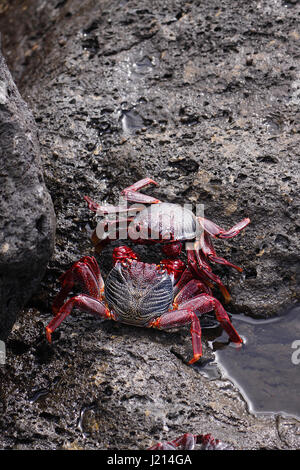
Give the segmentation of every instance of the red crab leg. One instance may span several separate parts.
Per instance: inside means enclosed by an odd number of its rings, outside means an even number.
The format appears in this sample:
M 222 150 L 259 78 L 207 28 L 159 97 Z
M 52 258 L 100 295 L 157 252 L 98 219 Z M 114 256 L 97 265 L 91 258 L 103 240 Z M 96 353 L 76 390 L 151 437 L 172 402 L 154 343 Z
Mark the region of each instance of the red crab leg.
M 196 436 L 190 433 L 187 433 L 183 435 L 172 441 L 162 442 L 160 442 L 149 448 L 148 450 L 174 450 L 177 448 L 184 450 L 193 450 L 195 446 L 196 440 Z
M 204 231 L 201 235 L 201 249 L 204 255 L 208 257 L 209 260 L 213 262 L 231 267 L 239 271 L 240 272 L 242 272 L 242 268 L 239 267 L 235 265 L 223 258 L 217 256 L 213 246 L 213 244 L 211 239 L 207 232 Z
M 142 188 L 151 184 L 158 186 L 159 185 L 155 181 L 150 178 L 145 178 L 141 180 L 128 187 L 123 190 L 122 189 L 121 195 L 125 197 L 128 201 L 138 203 L 147 204 L 151 204 L 160 203 L 161 201 L 157 199 L 147 195 L 141 194 L 143 193 L 137 192 Z
M 188 265 L 194 275 L 195 276 L 207 284 L 211 287 L 211 281 L 217 284 L 224 297 L 227 304 L 230 301 L 231 297 L 229 293 L 218 276 L 213 273 L 211 268 L 206 262 L 203 255 L 197 250 L 187 250 Z
M 191 364 L 199 360 L 202 354 L 201 332 L 201 328 L 199 320 L 192 308 L 181 308 L 178 310 L 172 310 L 149 322 L 148 327 L 152 327 L 160 329 L 167 329 L 179 327 L 187 324 L 191 324 L 190 330 L 192 338 L 193 354 L 193 358 L 188 362 Z
M 175 285 L 174 290 L 174 295 L 177 295 L 180 290 L 192 279 L 193 279 L 193 275 L 190 270 L 189 268 L 186 268 L 178 281 Z
M 228 335 L 231 341 L 242 345 L 243 341 L 233 326 L 231 322 L 227 313 L 221 303 L 215 298 L 209 295 L 205 294 L 201 294 L 185 302 L 180 305 L 180 310 L 182 309 L 187 310 L 185 309 L 193 310 L 197 315 L 201 315 L 210 311 L 214 310 L 217 319 L 221 325 Z
M 226 231 L 226 230 L 220 227 L 213 222 L 209 220 L 202 217 L 197 217 L 198 220 L 205 231 L 215 238 L 220 238 L 224 239 L 231 238 L 239 234 L 241 230 L 245 228 L 250 222 L 250 218 L 246 218 L 241 221 Z
M 167 442 L 158 442 L 158 443 L 154 445 L 147 449 L 150 450 L 176 450 L 176 448 L 172 443 L 171 441 Z
M 171 441 L 165 442 L 160 442 L 149 448 L 148 450 L 173 450 L 177 449 L 184 450 L 194 450 L 196 444 L 201 444 L 201 450 L 212 450 L 221 449 L 225 447 L 220 440 L 216 439 L 215 440 L 211 434 L 204 434 L 196 435 L 189 433 L 187 433 Z
M 205 450 L 224 449 L 224 445 L 219 439 L 215 439 L 211 434 L 202 434 L 198 435 L 195 435 L 194 437 L 196 441 L 196 444 L 201 444 L 202 446 L 202 450 Z
M 66 298 L 75 285 L 80 285 L 84 292 L 100 300 L 104 287 L 104 282 L 98 265 L 94 257 L 85 256 L 78 261 L 59 278 L 62 288 L 55 298 L 52 307 L 53 313 L 56 315 L 63 304 Z
M 96 299 L 84 294 L 80 294 L 70 299 L 63 305 L 58 313 L 49 323 L 46 328 L 46 335 L 47 339 L 51 344 L 51 335 L 54 331 L 62 322 L 72 311 L 74 307 L 86 312 L 93 314 L 102 318 L 103 319 L 109 319 L 113 317 L 109 310 L 104 303 Z
M 170 442 L 174 445 L 175 448 L 179 448 L 185 450 L 193 450 L 195 446 L 196 440 L 196 436 L 190 433 L 185 433 L 185 434 Z
M 201 293 L 205 293 L 209 295 L 211 295 L 211 291 L 209 287 L 207 286 L 202 282 L 200 280 L 192 279 L 183 287 L 175 297 L 173 302 L 173 306 L 176 307 L 191 298 Z
M 88 196 L 84 196 L 84 198 L 88 204 L 89 209 L 99 215 L 114 214 L 122 213 L 126 213 L 131 211 L 135 211 L 135 212 L 139 211 L 143 209 L 142 207 L 136 207 L 118 206 L 108 205 L 102 206 L 99 204 L 95 202 Z

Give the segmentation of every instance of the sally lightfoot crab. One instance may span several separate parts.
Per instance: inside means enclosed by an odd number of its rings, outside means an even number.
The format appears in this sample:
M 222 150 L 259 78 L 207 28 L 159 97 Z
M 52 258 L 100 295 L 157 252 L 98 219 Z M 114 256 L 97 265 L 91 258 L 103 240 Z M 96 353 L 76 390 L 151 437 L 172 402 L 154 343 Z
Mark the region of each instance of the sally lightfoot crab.
M 114 265 L 107 277 L 105 284 L 101 275 L 99 267 L 94 257 L 87 256 L 82 258 L 71 267 L 60 279 L 62 287 L 53 304 L 53 311 L 55 315 L 46 328 L 47 339 L 51 343 L 51 334 L 71 312 L 75 308 L 95 315 L 103 319 L 108 319 L 142 327 L 150 327 L 160 329 L 169 329 L 189 325 L 192 339 L 193 356 L 189 364 L 196 362 L 202 356 L 201 330 L 199 316 L 207 312 L 214 310 L 217 319 L 234 343 L 241 344 L 242 340 L 236 331 L 221 303 L 211 295 L 207 286 L 198 279 L 186 277 L 185 264 L 180 260 L 162 260 L 159 265 L 140 262 L 137 254 L 127 246 L 121 246 L 114 249 L 113 254 Z M 82 288 L 83 293 L 72 297 L 65 301 L 70 292 L 76 284 Z
M 241 273 L 242 269 L 216 254 L 213 244 L 212 239 L 227 239 L 237 236 L 249 223 L 251 219 L 245 218 L 227 230 L 217 225 L 213 222 L 201 216 L 196 216 L 188 207 L 172 203 L 166 203 L 148 195 L 143 194 L 139 190 L 151 184 L 158 185 L 152 178 L 145 178 L 122 190 L 121 195 L 123 202 L 118 206 L 97 204 L 86 195 L 85 198 L 91 210 L 103 218 L 98 224 L 92 236 L 92 240 L 98 253 L 110 242 L 119 238 L 122 232 L 122 238 L 126 238 L 135 243 L 147 245 L 159 243 L 164 254 L 171 259 L 178 258 L 182 250 L 183 243 L 188 242 L 187 251 L 187 258 L 188 268 L 194 277 L 204 282 L 212 287 L 214 283 L 219 287 L 227 303 L 230 299 L 230 295 L 219 277 L 213 273 L 210 263 L 216 263 L 232 267 Z M 127 202 L 135 204 L 127 207 Z

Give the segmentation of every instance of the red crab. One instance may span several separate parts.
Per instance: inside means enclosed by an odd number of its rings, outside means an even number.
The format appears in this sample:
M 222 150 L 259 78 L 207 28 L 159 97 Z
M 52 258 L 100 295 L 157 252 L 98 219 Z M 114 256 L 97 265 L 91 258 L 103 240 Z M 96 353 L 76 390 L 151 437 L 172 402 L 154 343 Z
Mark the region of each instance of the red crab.
M 218 439 L 214 439 L 211 434 L 204 434 L 196 435 L 189 433 L 187 433 L 171 441 L 160 442 L 152 446 L 147 450 L 194 450 L 197 444 L 201 446 L 199 450 L 223 450 L 229 447 Z
M 120 195 L 128 202 L 141 204 L 137 206 L 102 206 L 94 202 L 87 196 L 84 196 L 91 210 L 102 216 L 106 215 L 110 216 L 125 213 L 125 217 L 112 221 L 105 219 L 100 222 L 92 236 L 92 240 L 98 253 L 110 242 L 117 239 L 125 227 L 127 238 L 137 244 L 151 244 L 160 243 L 163 253 L 170 258 L 178 258 L 181 252 L 183 242 L 190 242 L 187 252 L 188 270 L 192 276 L 204 282 L 207 286 L 212 287 L 215 282 L 222 292 L 226 302 L 230 301 L 230 295 L 218 276 L 212 272 L 209 262 L 217 263 L 232 267 L 241 272 L 241 268 L 218 256 L 213 246 L 212 239 L 228 239 L 234 237 L 249 224 L 250 218 L 245 218 L 229 229 L 225 230 L 206 218 L 195 216 L 192 211 L 178 204 L 165 203 L 153 197 L 140 193 L 139 190 L 148 185 L 157 183 L 150 178 L 145 178 L 123 190 Z M 150 205 L 145 208 L 145 204 Z M 135 211 L 136 215 L 132 215 Z
M 51 334 L 72 311 L 75 307 L 104 319 L 109 319 L 142 327 L 151 327 L 161 329 L 168 329 L 183 326 L 189 324 L 192 338 L 193 357 L 188 364 L 196 362 L 202 356 L 201 331 L 200 323 L 198 317 L 207 312 L 214 310 L 217 319 L 229 336 L 230 340 L 241 345 L 242 340 L 231 323 L 228 315 L 219 301 L 211 296 L 206 285 L 199 280 L 185 276 L 185 264 L 180 260 L 163 260 L 159 265 L 146 263 L 139 261 L 138 255 L 126 245 L 114 249 L 113 256 L 114 265 L 107 277 L 105 284 L 102 278 L 99 267 L 94 257 L 87 256 L 82 258 L 71 267 L 60 279 L 62 287 L 53 304 L 53 311 L 55 315 L 46 328 L 47 339 L 51 343 Z M 76 295 L 65 302 L 66 298 L 75 285 L 81 286 L 83 293 Z

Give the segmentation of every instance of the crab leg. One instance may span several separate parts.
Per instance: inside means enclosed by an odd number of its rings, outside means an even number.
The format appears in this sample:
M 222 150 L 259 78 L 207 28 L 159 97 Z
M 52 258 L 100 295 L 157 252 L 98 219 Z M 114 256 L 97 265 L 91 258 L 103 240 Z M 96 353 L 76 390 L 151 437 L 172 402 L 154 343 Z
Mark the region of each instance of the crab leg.
M 250 223 L 250 219 L 246 218 L 241 221 L 226 231 L 226 230 L 220 227 L 213 222 L 209 220 L 202 217 L 197 217 L 197 219 L 205 231 L 215 238 L 219 238 L 226 239 L 234 237 L 239 234 L 241 230 L 242 230 Z
M 235 269 L 240 272 L 242 272 L 242 268 L 239 267 L 235 265 L 223 258 L 217 256 L 211 239 L 208 233 L 204 231 L 201 236 L 201 248 L 204 255 L 208 257 L 209 260 L 213 262 L 231 267 Z
M 180 290 L 192 279 L 193 279 L 193 275 L 189 268 L 186 268 L 178 281 L 175 285 L 174 290 L 174 295 L 177 295 Z
M 199 360 L 202 354 L 201 331 L 200 321 L 195 313 L 192 308 L 178 309 L 180 310 L 172 310 L 149 322 L 148 327 L 152 327 L 160 329 L 169 329 L 179 327 L 187 324 L 191 324 L 190 330 L 192 338 L 193 354 L 193 358 L 188 362 L 191 364 Z
M 192 279 L 183 287 L 175 297 L 173 302 L 173 306 L 176 307 L 191 298 L 201 293 L 205 293 L 209 295 L 211 295 L 211 291 L 209 287 L 199 280 L 193 279 Z
M 113 317 L 109 310 L 104 303 L 88 295 L 80 294 L 68 300 L 61 308 L 56 316 L 49 323 L 46 328 L 46 336 L 50 344 L 51 342 L 51 335 L 55 330 L 62 322 L 72 311 L 75 307 L 81 310 L 95 315 L 104 319 L 109 319 Z
M 194 275 L 195 276 L 207 284 L 211 288 L 211 281 L 217 284 L 224 297 L 225 301 L 228 303 L 231 298 L 229 293 L 218 276 L 213 273 L 211 268 L 205 260 L 203 255 L 197 250 L 187 250 L 188 265 Z
M 153 184 L 157 186 L 159 185 L 155 181 L 150 178 L 145 178 L 141 180 L 128 187 L 123 190 L 122 189 L 121 195 L 125 197 L 128 201 L 137 203 L 148 204 L 153 204 L 160 203 L 161 201 L 157 199 L 147 195 L 145 195 L 139 192 L 138 191 L 148 185 Z
M 173 450 L 177 449 L 184 450 L 194 450 L 196 444 L 201 444 L 201 450 L 210 450 L 221 449 L 225 447 L 218 439 L 214 439 L 211 434 L 205 434 L 195 435 L 191 433 L 185 433 L 185 434 L 171 441 L 165 442 L 160 442 L 149 448 L 148 450 Z
M 210 311 L 214 310 L 217 319 L 221 325 L 228 335 L 231 341 L 242 345 L 243 341 L 233 326 L 231 322 L 227 313 L 221 303 L 215 298 L 209 295 L 205 294 L 201 294 L 181 304 L 178 311 L 182 310 L 193 310 L 197 315 L 201 315 Z
M 160 442 L 153 446 L 148 449 L 149 450 L 174 450 L 177 448 L 184 450 L 193 450 L 195 446 L 196 442 L 196 436 L 190 433 L 187 433 L 171 441 L 164 442 Z
M 78 261 L 59 278 L 61 285 L 61 289 L 54 300 L 52 308 L 54 314 L 56 315 L 60 309 L 68 295 L 74 286 L 78 285 L 82 288 L 84 292 L 100 300 L 104 287 L 104 282 L 98 265 L 94 257 L 85 256 Z
M 123 213 L 127 213 L 131 211 L 137 212 L 143 209 L 143 207 L 133 207 L 121 206 L 105 205 L 103 206 L 95 202 L 88 196 L 84 196 L 84 198 L 88 204 L 89 209 L 94 212 L 98 215 L 114 214 Z

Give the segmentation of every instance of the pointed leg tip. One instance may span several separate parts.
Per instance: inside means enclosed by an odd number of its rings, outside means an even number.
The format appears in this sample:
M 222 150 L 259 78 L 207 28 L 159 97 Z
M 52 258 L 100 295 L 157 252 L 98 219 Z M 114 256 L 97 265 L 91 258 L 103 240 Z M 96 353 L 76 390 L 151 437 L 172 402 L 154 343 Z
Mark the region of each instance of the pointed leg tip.
M 194 364 L 196 362 L 201 358 L 202 354 L 197 354 L 188 362 L 189 366 L 190 364 Z
M 52 332 L 50 328 L 47 327 L 45 328 L 46 332 L 46 337 L 49 343 L 50 345 L 52 341 L 51 334 Z
M 220 287 L 220 289 L 223 295 L 225 303 L 228 304 L 231 300 L 231 296 L 225 287 Z

